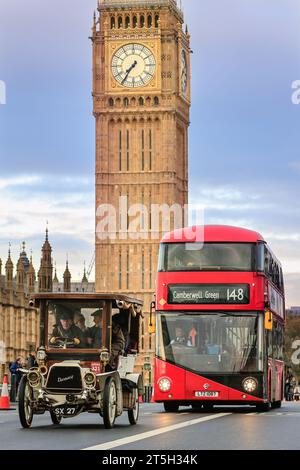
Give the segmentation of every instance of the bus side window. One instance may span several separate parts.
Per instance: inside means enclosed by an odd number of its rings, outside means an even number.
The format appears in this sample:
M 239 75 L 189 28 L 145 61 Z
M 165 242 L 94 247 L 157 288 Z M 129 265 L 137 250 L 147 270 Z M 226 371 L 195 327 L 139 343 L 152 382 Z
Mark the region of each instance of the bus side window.
M 270 254 L 268 250 L 266 248 L 265 253 L 265 272 L 266 276 L 269 276 L 270 268 L 269 266 L 270 262 Z
M 280 269 L 280 289 L 283 293 L 284 291 L 284 287 L 283 276 L 283 272 L 281 267 Z

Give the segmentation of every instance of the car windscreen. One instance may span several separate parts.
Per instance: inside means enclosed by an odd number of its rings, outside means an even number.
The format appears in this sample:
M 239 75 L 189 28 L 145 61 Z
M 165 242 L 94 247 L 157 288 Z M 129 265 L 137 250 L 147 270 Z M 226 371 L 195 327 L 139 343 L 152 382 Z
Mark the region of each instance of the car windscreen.
M 58 302 L 49 302 L 48 307 L 48 347 L 52 349 L 100 349 L 102 346 L 102 334 L 103 330 L 102 323 L 102 315 L 105 302 L 91 303 L 84 303 L 62 301 Z

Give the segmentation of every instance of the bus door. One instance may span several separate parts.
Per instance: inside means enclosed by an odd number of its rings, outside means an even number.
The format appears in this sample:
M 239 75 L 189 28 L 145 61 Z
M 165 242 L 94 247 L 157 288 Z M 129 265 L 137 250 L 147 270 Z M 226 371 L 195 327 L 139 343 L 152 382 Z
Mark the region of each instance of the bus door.
M 275 321 L 272 324 L 272 329 L 266 331 L 267 345 L 268 367 L 268 385 L 269 395 L 268 397 L 270 401 L 281 401 L 283 397 L 283 376 L 284 372 L 283 351 L 283 327 L 279 322 Z

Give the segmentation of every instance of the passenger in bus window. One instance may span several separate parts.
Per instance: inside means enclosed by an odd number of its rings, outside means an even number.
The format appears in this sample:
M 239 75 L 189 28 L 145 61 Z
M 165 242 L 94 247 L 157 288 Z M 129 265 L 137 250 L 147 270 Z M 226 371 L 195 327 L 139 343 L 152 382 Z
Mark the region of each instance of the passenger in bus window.
M 198 334 L 195 325 L 193 325 L 188 335 L 187 344 L 187 346 L 192 347 L 196 347 L 197 345 L 197 338 Z

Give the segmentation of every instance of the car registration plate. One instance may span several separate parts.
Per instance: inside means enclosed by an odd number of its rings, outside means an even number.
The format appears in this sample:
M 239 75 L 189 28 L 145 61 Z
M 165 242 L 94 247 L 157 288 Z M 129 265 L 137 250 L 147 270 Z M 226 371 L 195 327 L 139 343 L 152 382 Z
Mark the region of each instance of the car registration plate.
M 219 392 L 215 391 L 196 391 L 195 394 L 196 397 L 205 397 L 209 398 L 211 397 L 216 398 L 214 397 L 219 397 Z
M 54 413 L 58 416 L 70 416 L 75 415 L 77 411 L 77 407 L 75 406 L 60 406 L 55 408 L 54 409 Z

